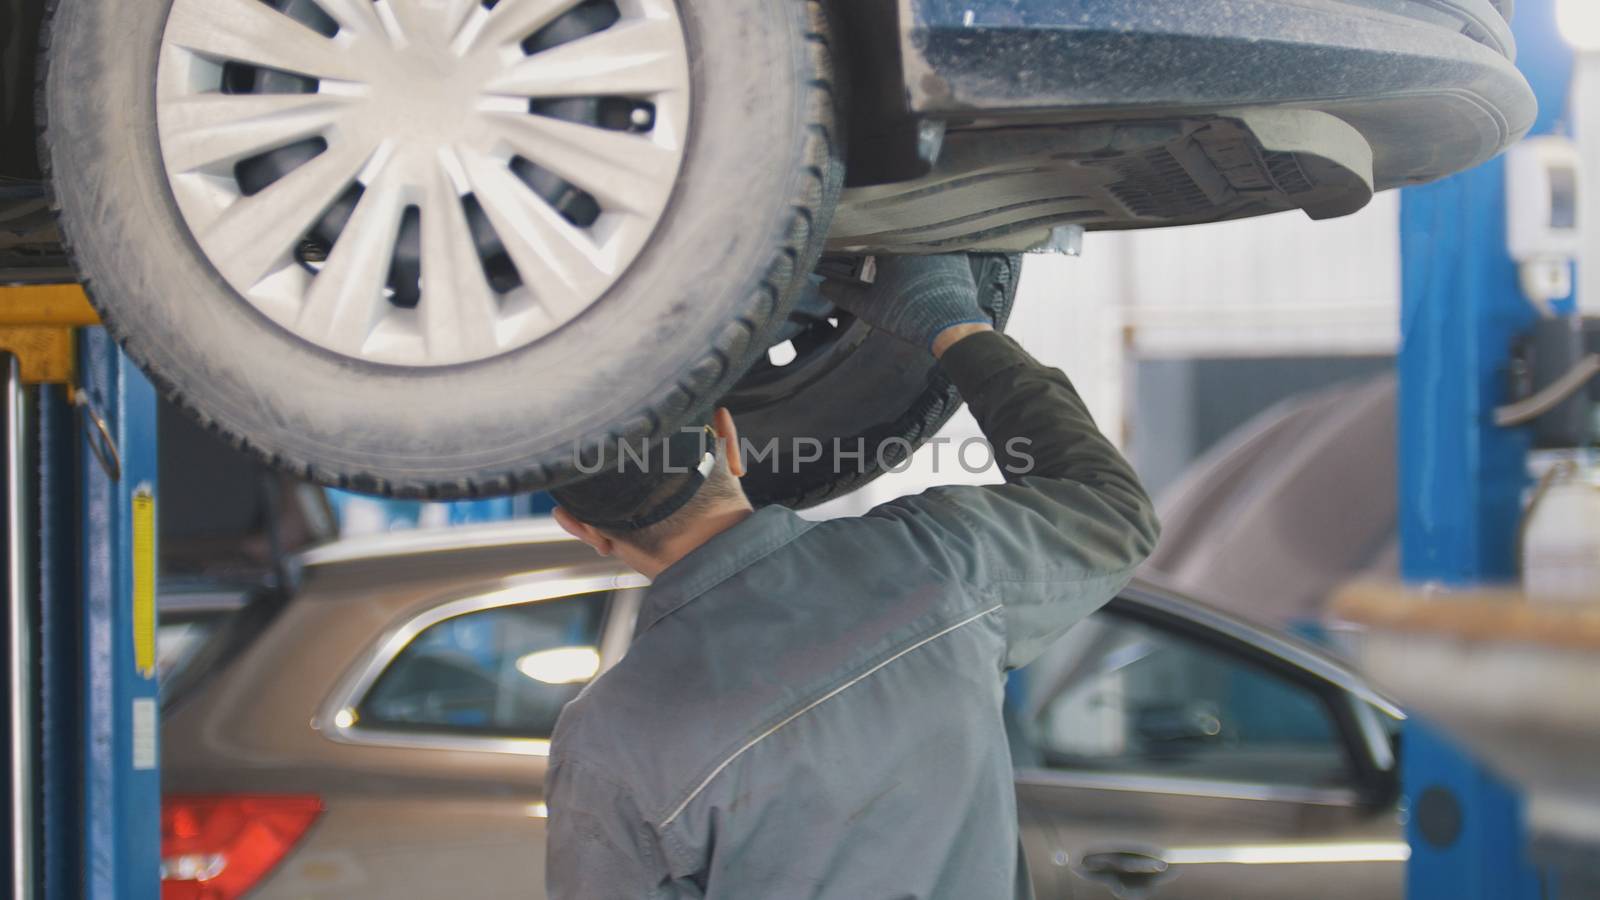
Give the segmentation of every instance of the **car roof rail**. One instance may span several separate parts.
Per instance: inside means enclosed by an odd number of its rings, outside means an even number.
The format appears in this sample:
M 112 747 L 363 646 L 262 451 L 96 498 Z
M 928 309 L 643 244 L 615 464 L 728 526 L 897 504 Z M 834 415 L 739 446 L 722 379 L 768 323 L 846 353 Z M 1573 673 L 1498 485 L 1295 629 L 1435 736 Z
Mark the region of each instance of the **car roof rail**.
M 395 557 L 473 549 L 489 549 L 575 541 L 553 519 L 545 517 L 502 522 L 400 531 L 346 538 L 307 549 L 296 556 L 296 570 L 332 564 L 377 560 Z

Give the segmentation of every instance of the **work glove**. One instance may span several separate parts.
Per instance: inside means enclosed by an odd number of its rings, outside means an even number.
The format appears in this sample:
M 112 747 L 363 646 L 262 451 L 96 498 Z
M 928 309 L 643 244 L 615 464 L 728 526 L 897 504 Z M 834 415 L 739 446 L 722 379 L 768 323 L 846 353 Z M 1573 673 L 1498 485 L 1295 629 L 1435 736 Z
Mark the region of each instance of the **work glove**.
M 904 341 L 931 350 L 937 336 L 952 326 L 964 324 L 991 324 L 991 317 L 980 307 L 977 288 L 967 257 L 963 254 L 935 257 L 880 257 L 875 279 L 870 285 L 836 282 L 824 283 L 823 293 L 830 301 L 872 327 Z

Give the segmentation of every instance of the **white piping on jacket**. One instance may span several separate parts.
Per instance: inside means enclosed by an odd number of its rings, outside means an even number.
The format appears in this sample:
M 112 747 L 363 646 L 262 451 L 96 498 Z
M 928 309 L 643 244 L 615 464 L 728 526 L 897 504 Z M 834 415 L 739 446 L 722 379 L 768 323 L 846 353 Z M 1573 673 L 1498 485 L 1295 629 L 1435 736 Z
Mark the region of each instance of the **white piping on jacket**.
M 906 655 L 946 635 L 1003 609 L 1002 603 L 967 618 L 923 639 L 888 658 L 797 711 L 742 746 L 721 763 L 683 800 L 661 824 L 661 828 L 667 828 L 708 785 L 740 756 L 764 740 L 807 713 Z

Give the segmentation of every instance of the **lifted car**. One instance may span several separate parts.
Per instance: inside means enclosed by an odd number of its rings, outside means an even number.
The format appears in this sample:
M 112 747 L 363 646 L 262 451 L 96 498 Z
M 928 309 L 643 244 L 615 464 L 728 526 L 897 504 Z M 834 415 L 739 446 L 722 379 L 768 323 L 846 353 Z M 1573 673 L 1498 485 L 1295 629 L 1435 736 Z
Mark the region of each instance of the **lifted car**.
M 1170 226 L 1300 209 L 1317 218 L 1353 213 L 1377 190 L 1436 179 L 1491 158 L 1531 126 L 1535 99 L 1513 64 L 1507 0 L 677 0 L 8 0 L 1 9 L 0 273 L 11 282 L 80 279 L 111 330 L 168 396 L 239 446 L 324 483 L 407 496 L 454 497 L 537 489 L 574 477 L 578 453 L 598 454 L 612 437 L 664 434 L 718 401 L 733 405 L 755 437 L 923 441 L 955 410 L 957 398 L 920 349 L 901 347 L 832 308 L 819 286 L 828 279 L 870 280 L 875 256 L 967 253 L 986 304 L 1002 324 L 1015 292 L 1018 253 L 1047 242 L 1056 226 L 1110 229 Z M 863 482 L 897 459 L 869 453 L 866 468 L 843 473 L 804 457 L 753 488 L 762 502 L 813 503 Z

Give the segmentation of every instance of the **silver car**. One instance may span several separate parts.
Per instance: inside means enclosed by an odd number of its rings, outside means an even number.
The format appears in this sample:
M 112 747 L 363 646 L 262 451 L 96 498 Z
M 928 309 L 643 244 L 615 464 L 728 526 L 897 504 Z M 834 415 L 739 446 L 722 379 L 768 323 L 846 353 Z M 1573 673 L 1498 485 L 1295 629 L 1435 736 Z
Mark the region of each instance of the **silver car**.
M 546 815 L 541 789 L 552 728 L 564 703 L 625 653 L 646 583 L 540 522 L 346 541 L 303 554 L 293 594 L 261 593 L 211 627 L 203 645 L 188 650 L 167 687 L 164 733 L 163 871 L 169 896 L 219 898 L 542 898 Z M 1393 733 L 1401 712 L 1342 666 L 1300 642 L 1260 630 L 1149 585 L 1138 584 L 1074 631 L 1052 653 L 1015 677 L 1008 690 L 1024 844 L 1039 898 L 1353 898 L 1400 900 L 1406 851 L 1398 818 Z

